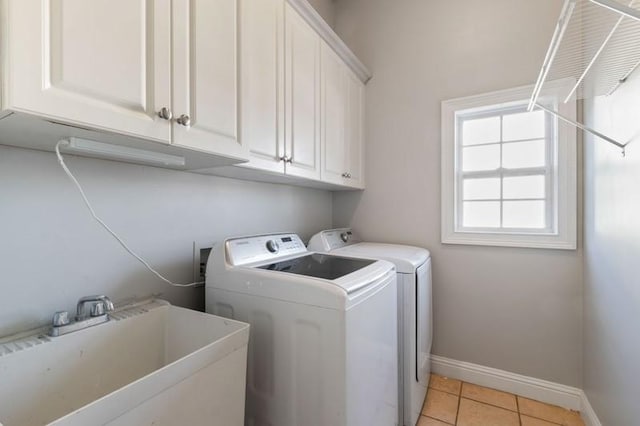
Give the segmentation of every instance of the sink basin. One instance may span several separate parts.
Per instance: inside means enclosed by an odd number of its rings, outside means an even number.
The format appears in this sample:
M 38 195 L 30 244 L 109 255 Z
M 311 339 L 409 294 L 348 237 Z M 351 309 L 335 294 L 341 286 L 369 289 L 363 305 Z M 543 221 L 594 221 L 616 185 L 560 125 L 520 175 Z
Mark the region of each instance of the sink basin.
M 218 425 L 222 426 L 243 425 L 247 346 L 249 331 L 248 324 L 173 306 L 164 301 L 154 300 L 114 312 L 110 322 L 58 337 L 47 337 L 44 331 L 14 338 L 10 341 L 0 341 L 0 424 L 5 426 L 54 425 Z

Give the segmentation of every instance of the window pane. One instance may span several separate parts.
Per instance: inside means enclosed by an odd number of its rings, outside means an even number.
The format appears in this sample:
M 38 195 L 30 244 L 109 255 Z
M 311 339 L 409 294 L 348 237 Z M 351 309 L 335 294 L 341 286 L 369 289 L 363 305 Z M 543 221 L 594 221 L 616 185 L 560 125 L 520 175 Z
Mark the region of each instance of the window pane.
M 498 199 L 500 198 L 500 178 L 483 178 L 481 179 L 465 179 L 463 186 L 463 200 L 469 200 Z
M 537 228 L 541 229 L 546 227 L 545 212 L 546 201 L 505 201 L 503 205 L 503 227 L 508 228 L 528 228 L 533 229 Z
M 500 227 L 500 202 L 463 202 L 463 227 L 487 227 L 496 228 Z
M 473 171 L 494 170 L 500 167 L 500 145 L 488 145 L 490 146 L 468 147 L 463 148 L 463 156 L 462 160 L 463 166 L 463 171 Z
M 534 141 L 511 143 L 503 144 L 503 167 L 508 168 L 515 168 L 538 167 L 544 166 L 546 162 L 545 149 L 545 140 Z
M 506 115 L 503 118 L 503 140 L 507 141 L 527 139 L 537 139 L 545 137 L 545 111 L 536 111 L 534 112 L 529 112 Z
M 539 175 L 535 176 L 505 177 L 503 181 L 503 198 L 508 199 L 539 198 L 545 198 L 545 176 Z
M 466 146 L 487 143 L 500 142 L 500 117 L 489 117 L 480 119 L 466 120 L 463 122 L 462 131 L 462 145 Z

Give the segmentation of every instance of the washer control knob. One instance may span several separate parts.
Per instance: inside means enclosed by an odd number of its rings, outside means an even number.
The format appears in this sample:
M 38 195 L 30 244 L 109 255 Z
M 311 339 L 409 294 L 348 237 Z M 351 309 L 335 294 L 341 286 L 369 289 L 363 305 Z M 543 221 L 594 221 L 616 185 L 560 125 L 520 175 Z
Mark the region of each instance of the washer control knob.
M 340 234 L 340 236 L 341 240 L 346 243 L 348 242 L 350 236 L 349 235 L 347 232 L 344 232 Z
M 266 242 L 266 247 L 270 253 L 277 253 L 279 250 L 279 245 L 277 241 L 275 240 L 270 240 Z

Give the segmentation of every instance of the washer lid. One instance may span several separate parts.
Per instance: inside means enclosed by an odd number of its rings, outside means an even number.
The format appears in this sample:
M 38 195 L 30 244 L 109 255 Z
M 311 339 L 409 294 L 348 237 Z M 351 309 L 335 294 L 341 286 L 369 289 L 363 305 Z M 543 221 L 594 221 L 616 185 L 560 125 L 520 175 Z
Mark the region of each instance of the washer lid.
M 341 255 L 348 255 L 386 260 L 395 264 L 398 273 L 409 273 L 413 274 L 418 267 L 426 262 L 430 257 L 429 251 L 423 248 L 403 245 L 361 242 L 330 251 L 332 254 Z
M 285 258 L 272 261 L 229 268 L 231 275 L 235 272 L 244 274 L 245 278 L 239 281 L 243 284 L 232 291 L 265 291 L 268 297 L 320 306 L 323 298 L 328 297 L 342 299 L 346 298 L 353 302 L 363 295 L 357 296 L 366 288 L 375 288 L 383 282 L 387 284 L 391 276 L 395 281 L 396 267 L 390 262 L 379 259 L 367 259 L 359 257 L 343 257 L 332 254 L 311 253 L 306 255 Z
M 359 270 L 376 262 L 376 260 L 353 258 L 319 254 L 310 254 L 308 255 L 260 266 L 257 268 L 270 270 L 331 280 L 335 280 Z

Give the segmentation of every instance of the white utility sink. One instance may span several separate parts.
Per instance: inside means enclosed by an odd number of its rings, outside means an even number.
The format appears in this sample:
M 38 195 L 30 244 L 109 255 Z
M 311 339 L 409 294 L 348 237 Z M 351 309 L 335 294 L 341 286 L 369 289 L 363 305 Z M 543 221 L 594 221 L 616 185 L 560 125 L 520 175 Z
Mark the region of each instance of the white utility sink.
M 246 363 L 249 324 L 172 306 L 165 301 L 155 300 L 114 312 L 109 322 L 58 337 L 49 337 L 42 333 L 25 336 L 0 344 L 0 424 L 6 426 L 53 425 L 200 425 L 241 426 L 244 422 Z

